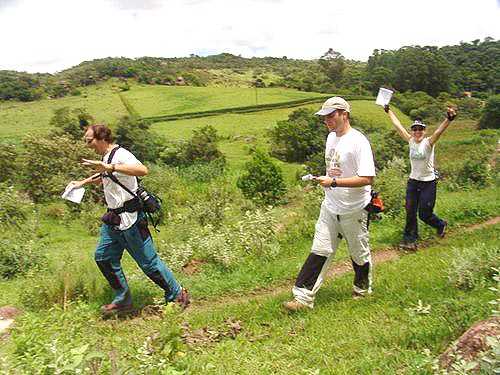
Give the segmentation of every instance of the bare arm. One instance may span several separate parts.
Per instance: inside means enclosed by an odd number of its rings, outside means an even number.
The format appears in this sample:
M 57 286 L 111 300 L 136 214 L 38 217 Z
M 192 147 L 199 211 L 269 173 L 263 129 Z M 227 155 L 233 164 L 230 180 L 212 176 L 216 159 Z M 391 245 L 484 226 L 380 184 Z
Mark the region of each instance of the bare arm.
M 387 107 L 388 108 L 384 108 L 388 114 L 395 128 L 398 133 L 404 140 L 408 142 L 410 140 L 411 136 L 408 132 L 402 125 L 399 120 L 393 112 Z
M 95 160 L 82 159 L 83 161 L 83 165 L 91 167 L 95 170 L 99 172 L 117 172 L 128 175 L 133 176 L 144 176 L 148 174 L 148 168 L 142 164 L 110 164 Z
M 429 142 L 430 142 L 431 146 L 435 144 L 439 139 L 442 134 L 448 127 L 451 122 L 455 117 L 456 115 L 456 111 L 452 108 L 449 107 L 447 110 L 447 117 L 440 125 L 435 131 L 430 138 Z
M 85 185 L 90 183 L 95 184 L 100 184 L 102 180 L 101 179 L 100 173 L 97 173 L 85 179 L 77 181 L 71 181 L 68 186 L 73 184 L 73 188 L 78 188 Z
M 354 176 L 352 177 L 340 178 L 336 178 L 336 187 L 360 187 L 373 184 L 374 176 Z M 333 178 L 326 176 L 320 176 L 315 179 L 324 187 L 330 187 L 333 182 Z

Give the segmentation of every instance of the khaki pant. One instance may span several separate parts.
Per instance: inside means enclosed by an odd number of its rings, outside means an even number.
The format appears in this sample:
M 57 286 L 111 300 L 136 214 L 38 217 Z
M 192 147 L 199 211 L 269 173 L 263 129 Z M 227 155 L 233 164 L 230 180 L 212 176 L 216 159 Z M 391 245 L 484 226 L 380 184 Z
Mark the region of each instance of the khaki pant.
M 326 208 L 323 202 L 317 223 L 311 253 L 298 276 L 296 284 L 292 291 L 295 299 L 304 304 L 313 307 L 315 296 L 322 284 L 327 270 L 334 257 L 339 244 L 342 238 L 346 239 L 355 272 L 355 280 L 353 286 L 354 292 L 361 295 L 372 293 L 372 265 L 369 244 L 368 219 L 368 212 L 363 209 L 355 212 L 343 215 L 332 214 Z

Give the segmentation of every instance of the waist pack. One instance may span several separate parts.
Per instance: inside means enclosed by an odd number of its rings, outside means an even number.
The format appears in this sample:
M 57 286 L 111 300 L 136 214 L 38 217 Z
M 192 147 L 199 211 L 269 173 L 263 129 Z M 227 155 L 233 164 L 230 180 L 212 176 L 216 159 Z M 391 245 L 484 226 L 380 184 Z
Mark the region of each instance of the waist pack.
M 378 192 L 372 190 L 371 193 L 371 199 L 367 206 L 366 205 L 365 210 L 371 213 L 375 214 L 383 212 L 385 208 L 384 209 L 384 204 L 381 198 L 380 197 Z

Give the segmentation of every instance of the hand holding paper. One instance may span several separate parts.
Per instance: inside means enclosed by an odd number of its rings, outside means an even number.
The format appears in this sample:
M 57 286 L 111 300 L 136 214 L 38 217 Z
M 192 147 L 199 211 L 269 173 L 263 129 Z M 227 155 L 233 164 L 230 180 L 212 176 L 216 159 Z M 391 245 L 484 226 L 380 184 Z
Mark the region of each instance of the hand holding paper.
M 379 88 L 379 91 L 376 100 L 376 104 L 379 105 L 384 106 L 389 105 L 389 103 L 392 97 L 393 93 L 391 90 L 383 88 Z
M 83 187 L 74 181 L 71 181 L 66 187 L 61 197 L 64 199 L 66 199 L 75 203 L 81 203 L 85 190 Z

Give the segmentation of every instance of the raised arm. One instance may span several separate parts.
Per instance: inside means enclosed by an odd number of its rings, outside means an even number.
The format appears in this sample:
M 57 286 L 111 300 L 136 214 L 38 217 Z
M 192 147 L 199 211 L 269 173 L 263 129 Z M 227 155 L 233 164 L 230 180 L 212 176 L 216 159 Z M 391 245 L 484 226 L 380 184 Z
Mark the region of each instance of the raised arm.
M 404 140 L 408 142 L 409 141 L 411 137 L 409 133 L 407 131 L 402 125 L 399 120 L 396 116 L 390 109 L 388 105 L 386 105 L 385 107 L 384 105 L 384 110 L 389 116 L 395 128 L 398 133 Z
M 448 128 L 449 124 L 453 121 L 456 116 L 456 112 L 453 108 L 449 107 L 447 109 L 447 114 L 445 119 L 435 131 L 432 135 L 429 140 L 430 144 L 433 145 L 437 142 L 444 131 Z

